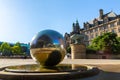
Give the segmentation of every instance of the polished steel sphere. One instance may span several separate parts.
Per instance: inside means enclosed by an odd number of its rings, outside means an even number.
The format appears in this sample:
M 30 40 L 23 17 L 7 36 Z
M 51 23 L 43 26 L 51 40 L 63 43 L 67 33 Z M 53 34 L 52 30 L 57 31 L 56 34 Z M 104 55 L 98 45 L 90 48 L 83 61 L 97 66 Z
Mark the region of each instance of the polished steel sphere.
M 33 37 L 33 38 L 30 44 L 30 53 L 32 58 L 42 66 L 54 66 L 61 62 L 64 58 L 66 52 L 65 48 L 65 44 L 63 36 L 58 32 L 53 30 L 44 30 L 42 31 L 41 31 Z

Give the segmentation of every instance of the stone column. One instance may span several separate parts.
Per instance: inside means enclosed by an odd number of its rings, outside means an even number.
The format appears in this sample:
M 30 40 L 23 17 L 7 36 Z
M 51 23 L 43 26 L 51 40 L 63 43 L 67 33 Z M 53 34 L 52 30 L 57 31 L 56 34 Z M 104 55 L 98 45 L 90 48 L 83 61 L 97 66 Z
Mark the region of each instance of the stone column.
M 70 45 L 71 47 L 71 59 L 85 59 L 86 57 L 86 46 L 83 44 L 72 44 Z

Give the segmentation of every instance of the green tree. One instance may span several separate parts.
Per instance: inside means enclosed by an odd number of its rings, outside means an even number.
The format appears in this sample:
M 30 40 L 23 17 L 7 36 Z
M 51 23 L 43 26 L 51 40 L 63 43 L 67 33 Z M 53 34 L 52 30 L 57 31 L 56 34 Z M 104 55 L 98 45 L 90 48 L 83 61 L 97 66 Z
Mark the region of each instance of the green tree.
M 120 41 L 118 40 L 119 38 L 117 40 L 117 34 L 110 32 L 106 33 L 105 32 L 102 36 L 98 36 L 98 37 L 92 40 L 92 44 L 87 48 L 91 48 L 95 50 L 106 50 L 108 47 L 109 49 L 110 50 L 114 53 L 119 53 L 120 49 L 119 51 L 120 47 L 119 48 L 120 44 Z
M 8 42 L 3 42 L 0 47 L 0 51 L 1 51 L 3 56 L 8 56 L 12 55 L 12 53 L 11 49 L 10 44 L 6 43 Z
M 12 48 L 12 53 L 15 55 L 21 55 L 22 53 L 22 48 L 19 42 L 17 42 Z
M 101 50 L 103 45 L 105 44 L 101 43 L 104 41 L 101 40 L 103 36 L 99 36 L 95 38 L 91 41 L 93 42 L 88 46 L 89 49 L 96 50 Z
M 18 46 L 21 47 L 21 46 L 20 42 L 16 42 L 14 46 Z
M 20 50 L 19 46 L 14 46 L 13 45 L 12 50 L 13 55 L 19 55 L 20 54 Z
M 71 46 L 67 47 L 66 51 L 67 49 L 67 53 L 70 53 L 71 55 L 71 47 L 69 47 Z

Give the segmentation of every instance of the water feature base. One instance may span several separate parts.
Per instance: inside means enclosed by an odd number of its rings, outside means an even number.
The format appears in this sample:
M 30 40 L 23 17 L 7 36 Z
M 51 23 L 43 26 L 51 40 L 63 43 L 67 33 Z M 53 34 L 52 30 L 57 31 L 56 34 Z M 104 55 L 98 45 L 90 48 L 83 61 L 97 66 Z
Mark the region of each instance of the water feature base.
M 0 79 L 7 80 L 71 80 L 72 78 L 72 80 L 88 77 L 93 76 L 98 74 L 99 73 L 99 69 L 95 67 L 89 66 L 80 65 L 76 64 L 60 64 L 54 67 L 43 67 L 36 64 L 27 64 L 29 65 L 24 65 L 8 66 L 0 69 L 1 70 L 0 73 Z

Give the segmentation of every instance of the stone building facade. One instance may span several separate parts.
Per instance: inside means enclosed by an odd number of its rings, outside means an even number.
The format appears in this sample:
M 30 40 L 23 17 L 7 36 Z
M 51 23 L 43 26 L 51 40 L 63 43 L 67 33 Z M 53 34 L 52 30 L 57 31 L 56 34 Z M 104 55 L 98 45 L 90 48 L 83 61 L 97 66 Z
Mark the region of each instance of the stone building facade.
M 110 32 L 116 33 L 118 36 L 119 38 L 120 36 L 120 15 L 118 15 L 112 11 L 105 14 L 104 13 L 103 9 L 100 9 L 99 12 L 99 17 L 93 19 L 93 20 L 86 22 L 83 23 L 83 28 L 81 29 L 77 20 L 76 23 L 73 23 L 73 30 L 70 34 L 66 33 L 65 32 L 65 37 L 64 35 L 66 42 L 66 44 L 68 47 L 71 42 L 70 37 L 72 34 L 83 34 L 85 35 L 84 42 L 87 46 L 88 45 L 90 44 L 92 39 L 96 38 L 98 36 L 102 35 L 103 33 Z

